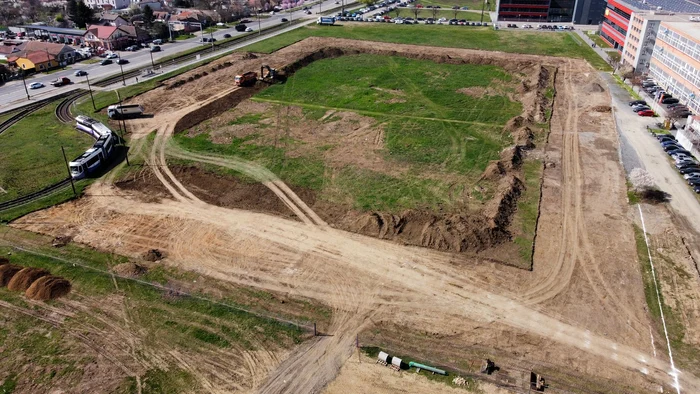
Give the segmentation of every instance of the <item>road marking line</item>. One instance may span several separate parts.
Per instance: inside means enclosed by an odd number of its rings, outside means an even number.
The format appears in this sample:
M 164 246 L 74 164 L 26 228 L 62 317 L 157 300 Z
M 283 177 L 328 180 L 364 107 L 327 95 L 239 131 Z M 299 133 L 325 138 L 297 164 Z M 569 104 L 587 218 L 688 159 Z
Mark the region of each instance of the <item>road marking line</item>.
M 648 256 L 650 263 L 652 275 L 654 283 L 661 317 L 668 349 L 671 367 L 670 375 L 673 376 L 676 390 L 678 394 L 682 393 L 681 392 L 678 377 L 678 371 L 675 366 L 673 358 L 672 352 L 663 310 L 660 300 L 660 295 L 656 278 L 655 271 L 651 254 L 644 220 L 641 206 L 637 204 L 643 229 L 645 242 L 647 248 Z

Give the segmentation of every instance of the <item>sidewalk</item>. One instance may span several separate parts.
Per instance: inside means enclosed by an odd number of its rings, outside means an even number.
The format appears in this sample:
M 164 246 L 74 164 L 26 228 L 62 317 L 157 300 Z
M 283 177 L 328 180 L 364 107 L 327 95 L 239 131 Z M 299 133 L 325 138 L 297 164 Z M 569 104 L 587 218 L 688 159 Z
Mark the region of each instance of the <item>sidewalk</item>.
M 613 63 L 612 62 L 610 57 L 608 56 L 607 52 L 597 45 L 593 47 L 594 42 L 587 36 L 589 35 L 585 33 L 581 30 L 575 30 L 576 34 L 583 39 L 583 41 L 587 43 L 597 54 L 609 64 Z

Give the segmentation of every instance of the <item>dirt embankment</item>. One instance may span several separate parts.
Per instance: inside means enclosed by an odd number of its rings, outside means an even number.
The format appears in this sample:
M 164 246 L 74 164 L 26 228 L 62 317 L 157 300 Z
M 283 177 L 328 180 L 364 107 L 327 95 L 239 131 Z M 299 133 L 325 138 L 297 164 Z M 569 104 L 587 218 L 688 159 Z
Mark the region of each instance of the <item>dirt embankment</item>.
M 435 212 L 423 210 L 410 210 L 397 214 L 382 212 L 358 212 L 349 208 L 316 201 L 315 193 L 302 190 L 302 198 L 332 225 L 347 230 L 385 239 L 452 252 L 478 252 L 508 241 L 512 238 L 509 227 L 524 185 L 520 168 L 524 151 L 534 148 L 534 131 L 537 124 L 547 122 L 547 108 L 551 108 L 551 100 L 546 97 L 548 87 L 556 71 L 556 65 L 541 66 L 541 58 L 513 60 L 511 56 L 477 51 L 429 48 L 419 50 L 414 46 L 371 43 L 349 40 L 332 40 L 311 38 L 270 55 L 249 56 L 237 54 L 232 56 L 239 62 L 224 60 L 208 67 L 212 72 L 205 74 L 200 70 L 193 70 L 159 90 L 162 96 L 175 95 L 184 96 L 209 83 L 212 89 L 228 78 L 231 87 L 234 74 L 259 68 L 261 64 L 270 64 L 278 69 L 283 79 L 316 60 L 365 53 L 433 61 L 439 63 L 460 64 L 495 65 L 505 69 L 521 81 L 515 98 L 523 103 L 523 113 L 507 123 L 504 131 L 513 135 L 514 145 L 502 151 L 500 160 L 489 165 L 482 178 L 497 185 L 494 197 L 481 212 L 458 207 L 450 212 Z M 189 185 L 195 186 L 192 192 L 208 202 L 228 207 L 256 210 L 289 216 L 289 210 L 261 186 L 244 185 L 237 181 L 218 179 L 212 183 L 212 175 L 202 171 L 182 168 L 176 170 L 176 175 Z M 223 94 L 221 98 L 194 110 L 177 122 L 174 132 L 181 132 L 230 109 L 265 87 L 259 83 L 256 87 L 235 89 Z M 165 98 L 155 96 L 150 92 L 140 97 L 147 100 L 152 97 L 156 104 Z M 132 182 L 127 188 L 141 188 Z

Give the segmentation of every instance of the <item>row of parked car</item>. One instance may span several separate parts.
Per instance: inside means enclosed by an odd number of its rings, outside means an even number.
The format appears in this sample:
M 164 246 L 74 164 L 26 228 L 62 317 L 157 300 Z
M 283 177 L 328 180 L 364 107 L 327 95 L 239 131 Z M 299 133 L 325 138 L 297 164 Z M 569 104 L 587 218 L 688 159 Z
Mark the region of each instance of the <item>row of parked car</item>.
M 693 114 L 687 106 L 681 103 L 669 93 L 665 91 L 662 87 L 658 86 L 656 82 L 653 79 L 649 78 L 642 81 L 642 89 L 648 94 L 656 100 L 660 100 L 661 104 L 665 105 L 668 112 L 669 116 L 677 118 L 684 118 Z
M 628 102 L 630 107 L 631 107 L 632 111 L 636 113 L 640 116 L 655 116 L 654 112 L 647 104 L 646 100 L 636 100 Z
M 669 134 L 653 133 L 666 153 L 674 159 L 674 164 L 677 170 L 682 174 L 684 178 L 696 193 L 700 193 L 700 163 L 694 158 L 690 152 L 683 148 L 673 135 Z
M 541 30 L 565 31 L 574 30 L 574 25 L 538 25 L 534 26 L 530 24 L 523 24 L 520 28 L 527 29 L 531 29 L 535 28 Z M 519 26 L 513 23 L 507 24 L 507 28 L 518 28 Z

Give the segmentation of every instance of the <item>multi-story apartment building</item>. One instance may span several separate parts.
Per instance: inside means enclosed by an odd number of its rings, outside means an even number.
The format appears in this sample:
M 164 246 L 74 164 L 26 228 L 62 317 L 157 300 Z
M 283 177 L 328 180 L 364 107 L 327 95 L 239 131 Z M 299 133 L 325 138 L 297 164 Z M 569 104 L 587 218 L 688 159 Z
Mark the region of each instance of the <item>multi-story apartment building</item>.
M 662 21 L 677 22 L 686 22 L 693 16 L 687 15 L 670 14 L 665 11 L 655 11 L 647 12 L 644 11 L 640 12 L 633 12 L 630 21 L 627 34 L 622 52 L 622 62 L 633 67 L 636 74 L 644 74 L 648 72 L 651 59 L 659 27 Z
M 649 71 L 650 76 L 656 80 L 659 85 L 689 107 L 695 113 L 700 113 L 700 22 L 670 22 L 662 21 L 659 28 L 650 64 Z
M 700 14 L 700 4 L 684 0 L 608 0 L 604 15 L 604 19 L 601 28 L 601 37 L 622 54 L 633 13 L 638 13 L 654 11 L 685 14 Z
M 507 21 L 520 21 L 549 23 L 566 22 L 573 22 L 579 24 L 599 24 L 605 8 L 606 0 L 500 0 L 498 3 L 498 20 Z

